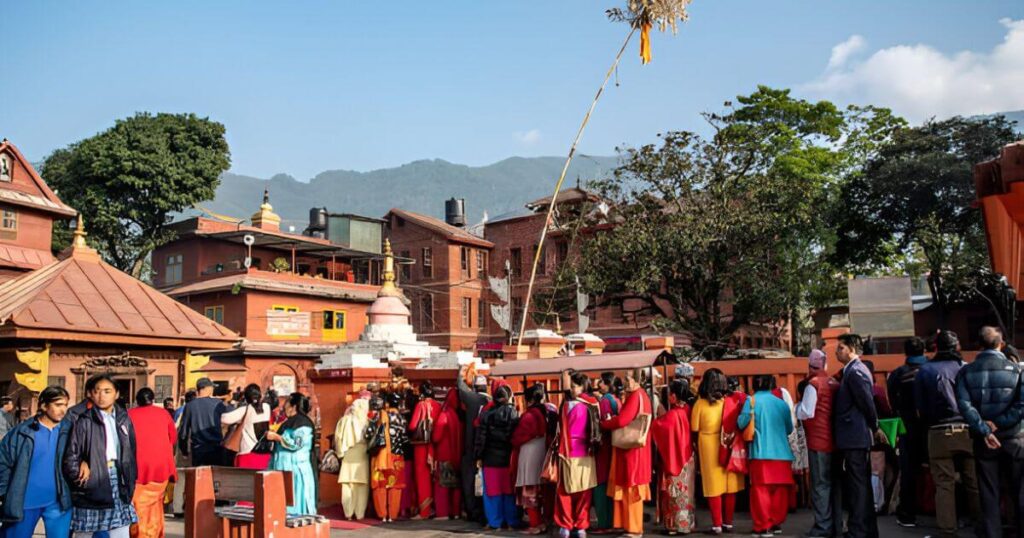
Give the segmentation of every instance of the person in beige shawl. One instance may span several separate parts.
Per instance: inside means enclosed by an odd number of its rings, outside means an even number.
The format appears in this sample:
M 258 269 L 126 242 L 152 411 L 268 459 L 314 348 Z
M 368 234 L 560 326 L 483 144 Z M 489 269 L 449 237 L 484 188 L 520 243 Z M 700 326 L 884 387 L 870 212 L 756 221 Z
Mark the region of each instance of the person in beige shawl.
M 335 433 L 336 453 L 341 463 L 337 481 L 341 486 L 341 501 L 345 517 L 349 519 L 364 519 L 369 497 L 369 459 L 364 435 L 368 422 L 368 396 L 354 400 L 336 426 Z

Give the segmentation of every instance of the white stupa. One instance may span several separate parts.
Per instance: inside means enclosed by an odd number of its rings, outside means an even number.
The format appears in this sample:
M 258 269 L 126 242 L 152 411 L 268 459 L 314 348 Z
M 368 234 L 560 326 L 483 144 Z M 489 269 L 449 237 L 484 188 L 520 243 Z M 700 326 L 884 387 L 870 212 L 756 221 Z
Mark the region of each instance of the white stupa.
M 395 284 L 394 258 L 389 239 L 385 239 L 384 251 L 385 256 L 382 286 L 375 301 L 367 311 L 368 322 L 358 341 L 341 344 L 333 354 L 323 356 L 315 369 L 376 368 L 390 368 L 390 362 L 406 359 L 420 359 L 416 368 L 456 369 L 463 365 L 476 364 L 478 370 L 485 370 L 489 367 L 471 352 L 452 352 L 417 339 L 411 324 L 411 313 L 405 304 L 403 293 Z

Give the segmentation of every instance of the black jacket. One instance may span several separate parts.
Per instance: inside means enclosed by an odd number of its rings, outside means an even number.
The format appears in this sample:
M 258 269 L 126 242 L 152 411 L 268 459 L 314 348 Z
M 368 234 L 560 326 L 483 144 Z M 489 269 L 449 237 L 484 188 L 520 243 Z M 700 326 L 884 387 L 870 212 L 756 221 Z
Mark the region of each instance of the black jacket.
M 511 439 L 519 420 L 518 414 L 514 406 L 505 404 L 494 406 L 480 415 L 480 426 L 475 441 L 475 451 L 476 459 L 482 461 L 484 467 L 509 467 L 513 450 Z
M 920 368 L 916 376 L 915 385 L 915 395 L 916 403 L 923 425 L 929 427 L 946 424 L 961 424 L 965 422 L 959 410 L 955 394 L 955 386 L 957 375 L 964 363 L 960 354 L 954 351 L 940 351 L 926 364 Z
M 74 424 L 63 459 L 62 471 L 65 479 L 70 486 L 72 502 L 75 507 L 101 509 L 110 508 L 114 506 L 106 455 L 106 430 L 99 410 L 94 407 L 84 412 Z M 115 421 L 118 434 L 119 456 L 116 464 L 121 502 L 130 503 L 133 496 L 137 476 L 135 431 L 125 409 L 115 405 Z M 90 475 L 86 483 L 80 486 L 77 482 L 79 466 L 83 460 L 89 465 Z
M 915 388 L 915 379 L 922 366 L 927 363 L 927 356 L 913 356 L 907 358 L 905 363 L 892 372 L 887 379 L 887 395 L 892 408 L 903 421 L 910 435 L 918 435 L 922 426 L 919 416 L 919 408 L 916 401 Z
M 1021 422 L 1024 417 L 1024 385 L 1020 366 L 1008 360 L 1001 352 L 993 350 L 985 350 L 978 355 L 973 362 L 960 369 L 956 379 L 956 396 L 959 409 L 973 434 L 982 437 L 992 433 L 985 421 L 991 421 L 997 428 L 996 437 L 1003 439 L 1013 438 L 1023 434 Z

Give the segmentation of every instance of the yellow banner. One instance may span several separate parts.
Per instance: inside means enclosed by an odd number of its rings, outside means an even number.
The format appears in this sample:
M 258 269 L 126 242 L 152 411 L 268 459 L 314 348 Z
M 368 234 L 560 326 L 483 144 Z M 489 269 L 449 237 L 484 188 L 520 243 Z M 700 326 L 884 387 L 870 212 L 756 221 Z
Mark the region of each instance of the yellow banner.
M 39 351 L 25 350 L 17 350 L 16 353 L 17 360 L 27 366 L 33 371 L 22 373 L 15 373 L 15 378 L 18 383 L 32 391 L 38 393 L 45 389 L 47 385 L 48 369 L 50 347 L 48 343 L 43 350 Z
M 188 390 L 195 389 L 195 385 L 199 378 L 204 377 L 204 374 L 195 371 L 206 365 L 210 360 L 209 356 L 201 355 L 195 355 L 188 353 L 185 358 L 185 378 L 184 382 L 186 391 Z

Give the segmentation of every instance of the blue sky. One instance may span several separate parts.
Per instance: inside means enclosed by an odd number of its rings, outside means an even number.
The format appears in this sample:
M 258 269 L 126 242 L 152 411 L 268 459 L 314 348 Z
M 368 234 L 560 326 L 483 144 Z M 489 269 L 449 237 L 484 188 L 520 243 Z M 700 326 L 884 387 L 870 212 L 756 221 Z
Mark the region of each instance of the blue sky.
M 615 0 L 393 2 L 187 0 L 151 2 L 85 0 L 72 2 L 30 1 L 5 3 L 0 28 L 0 60 L 4 67 L 0 89 L 0 135 L 10 139 L 35 161 L 51 151 L 109 127 L 115 119 L 141 111 L 194 112 L 226 124 L 234 172 L 266 178 L 281 171 L 304 181 L 326 169 L 370 170 L 430 157 L 479 166 L 514 155 L 564 155 L 589 102 L 628 28 L 603 16 Z M 609 86 L 583 139 L 582 152 L 607 155 L 618 145 L 646 143 L 667 129 L 702 129 L 701 111 L 717 109 L 725 100 L 764 84 L 793 88 L 800 96 L 889 105 L 912 119 L 1024 109 L 1024 2 L 1017 0 L 970 1 L 866 0 L 693 0 L 690 19 L 676 35 L 656 33 L 653 38 L 654 63 L 640 67 L 634 41 L 619 71 L 619 87 Z

